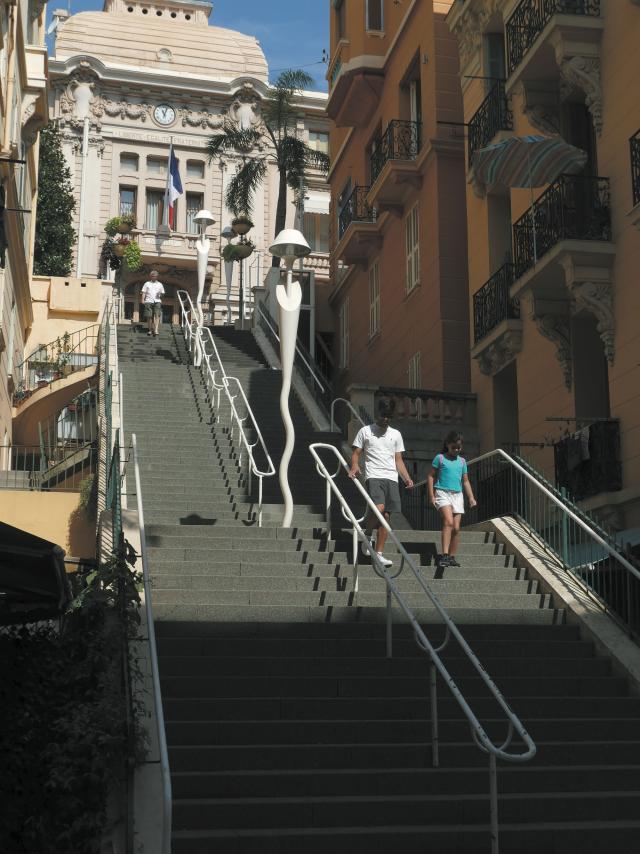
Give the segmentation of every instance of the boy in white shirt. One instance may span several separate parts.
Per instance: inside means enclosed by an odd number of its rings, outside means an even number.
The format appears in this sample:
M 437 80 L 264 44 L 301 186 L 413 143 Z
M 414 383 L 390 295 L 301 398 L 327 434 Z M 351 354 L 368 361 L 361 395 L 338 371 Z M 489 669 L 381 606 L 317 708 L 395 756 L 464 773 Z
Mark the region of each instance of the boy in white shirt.
M 399 512 L 401 508 L 398 480 L 398 472 L 401 476 L 407 488 L 413 488 L 413 482 L 405 466 L 402 455 L 405 449 L 400 431 L 388 426 L 394 411 L 388 406 L 381 406 L 376 423 L 360 429 L 353 441 L 353 450 L 349 475 L 353 479 L 359 472 L 359 457 L 364 452 L 366 486 L 370 496 L 388 523 L 392 512 Z M 388 534 L 387 529 L 376 521 L 370 513 L 366 520 L 366 534 L 372 545 L 371 537 L 374 523 L 377 527 L 376 552 L 383 566 L 387 567 L 392 565 L 392 561 L 382 555 Z M 362 549 L 364 554 L 369 555 L 369 550 L 363 545 Z
M 152 270 L 150 274 L 150 280 L 144 283 L 141 293 L 141 297 L 144 305 L 144 314 L 145 318 L 148 322 L 148 336 L 158 336 L 159 332 L 159 326 L 162 310 L 161 298 L 165 293 L 162 283 L 158 281 L 158 271 Z

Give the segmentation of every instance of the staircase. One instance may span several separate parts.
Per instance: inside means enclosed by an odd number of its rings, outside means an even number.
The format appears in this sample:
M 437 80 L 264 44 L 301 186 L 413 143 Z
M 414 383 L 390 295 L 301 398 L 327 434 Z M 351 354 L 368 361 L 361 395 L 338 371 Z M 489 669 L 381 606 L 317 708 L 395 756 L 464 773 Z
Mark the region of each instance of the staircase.
M 263 529 L 255 525 L 255 501 L 239 472 L 225 422 L 214 425 L 197 369 L 189 366 L 178 330 L 165 329 L 156 340 L 124 327 L 119 336 L 120 365 L 124 378 L 126 428 L 137 433 L 174 797 L 173 854 L 274 854 L 332 852 L 472 854 L 490 851 L 487 758 L 472 744 L 468 726 L 454 700 L 440 687 L 441 769 L 431 768 L 427 665 L 405 624 L 394 629 L 394 659 L 384 658 L 384 586 L 367 565 L 360 566 L 359 591 L 354 591 L 350 539 L 335 516 L 331 539 L 321 531 L 324 488 L 306 448 L 317 436 L 292 395 L 298 445 L 292 465 L 295 529 L 277 528 L 283 512 L 276 478 L 267 486 Z M 598 854 L 613 847 L 620 854 L 636 854 L 639 840 L 640 701 L 573 626 L 563 625 L 563 615 L 488 534 L 464 532 L 459 567 L 434 580 L 437 532 L 403 530 L 401 538 L 433 587 L 537 743 L 538 755 L 528 766 L 504 765 L 499 772 L 502 853 Z M 268 369 L 250 334 L 216 327 L 214 333 L 227 373 L 241 378 L 276 466 L 284 443 L 278 409 L 279 372 Z M 466 660 L 453 645 L 444 659 L 491 736 L 499 740 L 507 730 Z M 435 643 L 444 636 L 433 612 L 405 571 L 401 586 Z

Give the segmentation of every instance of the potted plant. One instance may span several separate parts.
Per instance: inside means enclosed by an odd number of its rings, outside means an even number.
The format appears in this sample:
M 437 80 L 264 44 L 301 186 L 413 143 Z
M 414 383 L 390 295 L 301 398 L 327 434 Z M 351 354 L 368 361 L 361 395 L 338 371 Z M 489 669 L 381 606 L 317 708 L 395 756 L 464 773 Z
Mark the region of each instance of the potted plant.
M 133 272 L 139 270 L 142 265 L 142 260 L 140 246 L 136 241 L 128 241 L 125 246 L 122 256 L 122 259 L 127 269 Z
M 134 228 L 136 223 L 134 214 L 126 214 L 119 217 L 120 221 L 116 228 L 118 233 L 123 234 L 127 234 Z
M 113 251 L 116 256 L 120 258 L 123 257 L 127 246 L 130 242 L 128 238 L 123 236 L 118 240 L 113 242 Z
M 255 244 L 249 240 L 242 243 L 229 243 L 222 249 L 222 256 L 224 260 L 229 262 L 240 261 L 250 256 L 255 249 Z
M 58 379 L 62 376 L 68 376 L 72 371 L 73 367 L 71 363 L 71 342 L 69 333 L 65 332 L 62 338 L 58 338 L 56 342 L 56 353 L 54 379 Z
M 250 229 L 254 227 L 254 224 L 250 218 L 246 215 L 241 215 L 232 219 L 231 226 L 232 229 L 237 235 L 241 236 L 246 235 Z

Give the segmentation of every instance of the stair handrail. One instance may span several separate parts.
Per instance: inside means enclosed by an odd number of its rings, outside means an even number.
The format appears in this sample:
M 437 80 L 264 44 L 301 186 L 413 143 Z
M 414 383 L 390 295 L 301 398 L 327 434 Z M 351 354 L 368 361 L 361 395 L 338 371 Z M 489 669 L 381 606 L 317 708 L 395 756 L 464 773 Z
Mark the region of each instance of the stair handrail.
M 435 593 L 430 589 L 421 573 L 389 524 L 382 515 L 362 484 L 354 477 L 353 482 L 363 497 L 370 511 L 386 529 L 402 558 L 399 571 L 392 576 L 383 565 L 374 549 L 370 549 L 373 571 L 386 582 L 386 633 L 387 657 L 392 658 L 392 598 L 393 596 L 412 626 L 417 645 L 430 657 L 430 681 L 432 765 L 439 768 L 439 747 L 436 676 L 439 672 L 468 721 L 474 741 L 481 750 L 489 755 L 491 830 L 491 854 L 498 854 L 497 759 L 524 764 L 536 755 L 536 746 L 529 734 L 462 635 Z M 498 746 L 493 743 L 447 669 L 439 654 L 449 643 L 453 636 L 504 713 L 508 723 L 506 739 Z M 395 580 L 407 565 L 423 591 L 436 609 L 446 628 L 444 641 L 436 648 L 430 643 L 413 612 L 399 590 Z M 369 546 L 366 535 L 334 480 L 341 469 L 348 475 L 349 466 L 335 446 L 324 443 L 312 443 L 309 449 L 316 462 L 316 469 L 338 500 L 352 525 L 357 554 L 357 539 L 365 547 Z M 331 475 L 319 455 L 320 449 L 332 452 L 340 464 L 336 473 Z M 507 751 L 516 732 L 527 748 L 523 753 L 511 753 Z M 330 504 L 326 516 L 327 533 L 330 534 Z
M 366 425 L 362 417 L 356 410 L 349 400 L 343 397 L 337 397 L 332 400 L 330 411 L 330 429 L 332 433 L 334 431 L 335 421 L 334 417 L 336 404 L 340 402 L 344 403 L 364 428 Z
M 161 846 L 159 854 L 171 854 L 172 812 L 172 787 L 160 679 L 151 593 L 151 584 L 149 572 L 141 481 L 136 434 L 132 434 L 131 441 L 133 455 L 138 521 L 140 540 L 145 607 L 153 692 L 156 716 L 156 725 L 161 768 L 162 786 Z
M 177 291 L 181 308 L 183 332 L 190 354 L 199 353 L 208 391 L 215 390 L 217 396 L 216 405 L 216 420 L 219 421 L 221 391 L 224 391 L 231 411 L 230 437 L 234 442 L 234 421 L 237 428 L 238 462 L 240 468 L 243 463 L 243 447 L 247 454 L 248 466 L 248 489 L 251 493 L 252 475 L 258 480 L 258 527 L 262 527 L 263 493 L 263 478 L 275 476 L 276 470 L 255 416 L 246 396 L 243 386 L 237 378 L 227 374 L 213 336 L 209 327 L 200 327 L 195 320 L 196 314 L 190 295 L 185 291 Z M 259 444 L 267 463 L 267 470 L 260 469 L 255 459 L 254 450 Z M 249 441 L 245 428 L 245 423 L 248 418 L 256 438 L 254 442 Z M 246 408 L 246 414 L 241 416 L 234 401 L 240 396 Z M 230 383 L 235 383 L 238 394 L 231 394 Z M 218 383 L 215 376 L 219 369 L 223 383 Z M 214 356 L 218 367 L 211 367 Z M 192 328 L 196 323 L 195 334 Z

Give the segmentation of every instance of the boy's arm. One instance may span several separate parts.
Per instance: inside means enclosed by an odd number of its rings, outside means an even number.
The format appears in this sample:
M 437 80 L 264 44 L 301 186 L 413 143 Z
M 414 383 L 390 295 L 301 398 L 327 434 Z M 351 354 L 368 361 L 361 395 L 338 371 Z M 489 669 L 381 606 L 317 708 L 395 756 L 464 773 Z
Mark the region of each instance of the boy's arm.
M 359 461 L 360 456 L 362 452 L 361 448 L 354 446 L 351 458 L 351 468 L 349 472 L 349 477 L 353 478 L 357 477 L 360 472 Z
M 409 489 L 413 487 L 413 481 L 409 474 L 403 459 L 401 452 L 396 452 L 395 456 L 395 460 L 396 468 L 403 480 L 405 485 Z
M 471 509 L 477 505 L 473 492 L 472 487 L 467 474 L 464 474 L 462 480 L 463 484 L 463 488 L 466 494 Z

